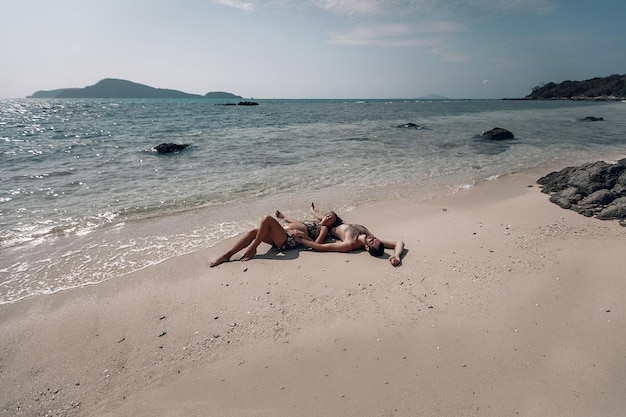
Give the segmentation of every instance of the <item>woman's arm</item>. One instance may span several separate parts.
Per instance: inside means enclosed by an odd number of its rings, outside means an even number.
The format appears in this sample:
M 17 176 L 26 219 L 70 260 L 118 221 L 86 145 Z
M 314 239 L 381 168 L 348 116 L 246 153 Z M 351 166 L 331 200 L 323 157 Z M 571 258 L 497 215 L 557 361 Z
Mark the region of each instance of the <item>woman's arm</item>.
M 354 247 L 354 245 L 348 242 L 335 242 L 322 244 L 311 240 L 300 239 L 294 235 L 294 238 L 305 246 L 318 251 L 327 252 L 349 252 L 357 249 L 360 247 Z
M 323 218 L 323 214 L 320 213 L 315 210 L 315 208 L 314 203 L 311 203 L 310 211 L 318 221 L 321 221 Z
M 319 234 L 315 241 L 316 242 L 322 244 L 323 244 L 329 232 L 329 228 L 326 226 L 318 226 L 319 228 Z

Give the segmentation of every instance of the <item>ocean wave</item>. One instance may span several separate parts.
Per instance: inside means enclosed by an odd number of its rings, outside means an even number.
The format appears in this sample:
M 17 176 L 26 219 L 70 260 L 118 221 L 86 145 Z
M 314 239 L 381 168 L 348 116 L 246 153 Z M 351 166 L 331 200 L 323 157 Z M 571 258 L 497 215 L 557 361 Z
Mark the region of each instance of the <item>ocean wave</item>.
M 106 212 L 94 216 L 79 220 L 67 219 L 35 221 L 27 224 L 20 224 L 10 229 L 0 231 L 0 248 L 9 248 L 16 247 L 27 244 L 30 246 L 37 245 L 54 239 L 61 236 L 78 235 L 83 235 L 89 233 L 94 230 L 103 225 L 113 223 L 119 215 L 112 212 Z

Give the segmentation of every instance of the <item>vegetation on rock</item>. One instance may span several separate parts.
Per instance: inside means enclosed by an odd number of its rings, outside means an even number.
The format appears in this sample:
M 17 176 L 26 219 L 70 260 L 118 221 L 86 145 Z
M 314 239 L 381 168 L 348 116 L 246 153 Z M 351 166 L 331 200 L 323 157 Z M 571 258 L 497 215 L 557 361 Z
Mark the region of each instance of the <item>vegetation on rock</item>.
M 626 99 L 626 75 L 619 75 L 615 74 L 607 77 L 599 77 L 581 81 L 574 81 L 568 80 L 557 84 L 553 82 L 534 87 L 526 99 L 531 99 L 552 100 L 556 99 L 577 100 L 621 100 Z

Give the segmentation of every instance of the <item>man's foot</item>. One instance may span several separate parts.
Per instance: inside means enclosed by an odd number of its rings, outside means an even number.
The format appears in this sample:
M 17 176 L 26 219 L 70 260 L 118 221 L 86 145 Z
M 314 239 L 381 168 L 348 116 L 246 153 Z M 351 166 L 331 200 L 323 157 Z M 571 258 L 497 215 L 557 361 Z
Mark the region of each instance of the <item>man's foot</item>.
M 210 262 L 210 267 L 214 267 L 230 260 L 230 256 L 229 258 L 227 255 L 223 255 L 211 263 Z
M 284 219 L 286 217 L 281 212 L 277 210 L 275 214 L 276 217 L 280 219 Z
M 247 251 L 245 253 L 240 260 L 241 261 L 247 261 L 251 259 L 256 253 L 256 248 L 254 249 L 250 249 Z

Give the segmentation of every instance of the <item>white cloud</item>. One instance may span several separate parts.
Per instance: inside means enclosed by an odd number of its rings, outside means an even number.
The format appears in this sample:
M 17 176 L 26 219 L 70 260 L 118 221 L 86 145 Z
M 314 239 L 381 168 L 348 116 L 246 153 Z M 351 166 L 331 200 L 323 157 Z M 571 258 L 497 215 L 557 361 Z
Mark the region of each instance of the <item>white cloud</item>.
M 458 32 L 465 31 L 469 28 L 465 24 L 452 21 L 445 21 L 436 21 L 428 22 L 417 25 L 419 32 L 436 33 L 441 33 Z
M 317 7 L 326 11 L 340 15 L 353 16 L 395 16 L 398 18 L 408 18 L 420 16 L 425 14 L 430 15 L 437 12 L 446 11 L 450 9 L 449 5 L 445 1 L 443 6 L 441 0 L 308 0 Z M 468 0 L 457 0 L 465 2 Z
M 390 1 L 387 0 L 313 0 L 313 3 L 317 6 L 323 9 L 334 13 L 343 14 L 372 14 L 384 10 L 384 5 Z
M 456 16 L 465 14 L 472 9 L 481 11 L 488 14 L 493 13 L 510 13 L 518 11 L 526 11 L 537 14 L 548 14 L 557 8 L 556 0 L 449 0 L 445 2 L 438 0 L 310 0 L 315 6 L 332 13 L 343 15 L 385 15 L 425 17 L 444 16 Z
M 556 9 L 555 0 L 471 0 L 469 4 L 489 10 L 495 10 L 507 12 L 522 10 L 525 10 L 533 12 L 537 14 L 546 14 Z
M 433 48 L 431 51 L 432 54 L 438 56 L 445 62 L 464 63 L 470 61 L 470 56 L 466 54 L 452 54 L 444 51 L 438 48 Z
M 247 13 L 251 13 L 254 9 L 254 5 L 252 2 L 248 2 L 239 0 L 216 0 L 216 3 L 226 6 L 235 8 L 243 11 Z
M 462 31 L 467 29 L 465 25 L 453 22 L 442 21 L 438 22 L 428 22 L 424 24 L 413 25 L 401 23 L 391 24 L 365 25 L 355 27 L 352 31 L 341 34 L 336 34 L 332 36 L 330 42 L 335 44 L 352 45 L 356 46 L 363 45 L 372 45 L 388 47 L 433 47 L 439 43 L 438 38 L 428 37 L 418 37 L 418 35 L 431 34 L 438 34 L 452 32 Z
M 392 47 L 409 47 L 432 46 L 434 41 L 431 39 L 418 39 L 413 37 L 415 32 L 410 25 L 402 24 L 390 24 L 386 25 L 380 25 L 364 26 L 358 27 L 347 33 L 332 36 L 330 42 L 336 44 L 359 46 L 370 45 Z

